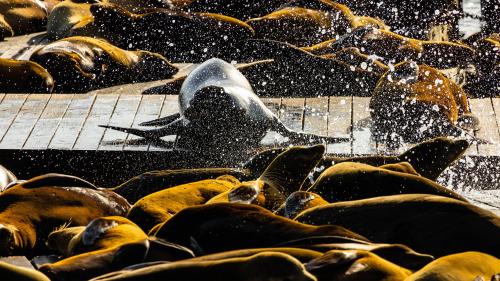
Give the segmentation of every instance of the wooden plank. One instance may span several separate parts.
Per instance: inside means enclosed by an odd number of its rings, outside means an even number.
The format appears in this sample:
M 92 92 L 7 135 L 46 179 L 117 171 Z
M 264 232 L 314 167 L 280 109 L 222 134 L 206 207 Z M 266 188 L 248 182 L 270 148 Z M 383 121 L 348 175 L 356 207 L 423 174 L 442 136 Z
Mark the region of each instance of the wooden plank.
M 471 110 L 479 120 L 480 128 L 476 133 L 476 137 L 485 140 L 491 144 L 478 144 L 478 151 L 479 155 L 484 156 L 500 156 L 500 138 L 498 126 L 496 118 L 495 113 L 491 99 L 487 98 L 488 99 L 470 99 L 469 102 Z
M 73 96 L 70 104 L 50 142 L 48 148 L 52 149 L 71 150 L 79 135 L 81 129 L 92 107 L 95 100 L 95 95 L 78 94 Z
M 328 129 L 328 136 L 345 137 L 352 137 L 352 97 L 348 96 L 343 97 L 329 97 L 329 106 Z M 352 155 L 352 139 L 350 142 L 331 144 L 327 145 L 327 153 L 347 155 Z
M 287 98 L 282 100 L 281 104 L 280 113 L 280 118 L 283 123 L 289 128 L 295 131 L 299 132 L 303 130 L 304 120 L 303 120 L 305 109 L 305 98 Z
M 82 128 L 73 148 L 77 150 L 95 150 L 97 149 L 106 129 L 98 126 L 101 125 L 106 125 L 109 121 L 119 97 L 119 95 L 114 94 L 112 95 L 97 95 L 93 106 L 89 113 L 88 117 L 82 127 Z
M 264 98 L 266 99 L 262 99 L 263 103 L 279 118 L 280 118 L 281 110 L 280 111 L 282 99 L 280 98 Z M 285 140 L 281 135 L 276 132 L 270 131 L 264 137 L 261 142 L 262 145 L 267 146 L 273 146 L 278 143 L 282 142 Z
M 110 120 L 109 125 L 124 127 L 130 127 L 136 115 L 142 96 L 136 95 L 120 95 L 114 111 L 112 115 Z M 123 150 L 123 144 L 128 134 L 110 129 L 106 129 L 103 138 L 100 143 L 98 150 Z
M 142 100 L 139 106 L 138 111 L 136 115 L 132 124 L 132 127 L 139 127 L 140 123 L 158 118 L 161 111 L 162 107 L 165 97 L 161 95 L 149 95 L 143 96 Z M 129 134 L 127 137 L 127 142 L 124 147 L 124 150 L 147 151 L 149 146 L 148 144 L 144 144 L 140 145 L 132 143 L 142 138 Z
M 165 117 L 179 112 L 179 107 L 178 96 L 176 95 L 166 95 L 161 108 L 161 112 L 158 117 Z M 149 151 L 161 151 L 165 149 L 165 147 L 153 144 L 150 144 L 148 150 Z M 172 135 L 170 136 L 166 136 L 161 139 L 165 141 L 165 142 L 169 142 L 172 143 L 172 147 L 176 139 L 176 135 Z
M 41 44 L 39 43 L 46 39 L 45 32 L 41 32 L 39 33 L 35 33 L 24 35 L 6 38 L 4 42 L 0 45 L 0 49 L 3 51 L 0 55 L 1 58 L 5 58 L 18 59 L 26 53 L 29 53 L 29 51 L 33 51 L 41 45 L 48 43 L 46 42 Z
M 50 94 L 31 94 L 26 100 L 13 122 L 0 143 L 0 148 L 19 149 L 21 149 L 24 145 L 35 125 L 46 106 L 51 96 Z
M 9 95 L 6 95 L 2 101 L 0 105 L 0 142 L 11 125 L 13 121 L 16 117 L 19 111 L 23 105 L 25 101 L 29 94 L 13 94 Z
M 303 128 L 304 132 L 324 136 L 328 136 L 328 117 L 329 113 L 328 109 L 328 97 L 323 97 L 321 98 L 306 98 L 305 104 L 304 119 L 304 124 Z
M 53 94 L 43 112 L 34 127 L 23 148 L 24 149 L 45 149 L 47 148 L 71 102 L 73 94 Z
M 352 149 L 353 155 L 369 155 L 377 153 L 376 148 L 376 142 L 372 138 L 371 127 L 368 126 L 366 122 L 370 116 L 369 105 L 370 98 L 362 97 L 353 97 L 353 138 Z
M 472 144 L 466 151 L 464 154 L 464 155 L 469 156 L 475 156 L 479 155 L 478 145 L 476 144 Z M 469 103 L 471 110 L 471 112 L 477 116 L 479 119 L 478 112 L 475 112 L 475 110 L 479 110 L 480 112 L 482 106 L 481 106 L 474 101 L 473 100 L 475 99 L 469 99 Z M 473 135 L 477 137 L 477 135 L 478 131 L 474 132 L 473 131 Z M 477 105 L 477 108 L 473 108 L 472 106 L 474 105 L 476 107 Z M 484 126 L 482 125 L 484 124 L 480 124 L 480 127 Z

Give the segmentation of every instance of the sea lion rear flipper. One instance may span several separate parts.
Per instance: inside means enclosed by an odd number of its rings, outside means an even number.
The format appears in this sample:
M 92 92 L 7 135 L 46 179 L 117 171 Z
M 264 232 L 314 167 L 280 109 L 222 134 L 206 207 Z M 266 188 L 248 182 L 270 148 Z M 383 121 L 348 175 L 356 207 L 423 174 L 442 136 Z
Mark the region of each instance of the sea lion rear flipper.
M 165 117 L 160 118 L 149 121 L 143 122 L 138 125 L 143 126 L 163 126 L 167 125 L 180 118 L 180 113 L 176 113 Z
M 275 125 L 270 129 L 279 133 L 283 136 L 289 138 L 289 142 L 294 143 L 298 142 L 302 143 L 319 142 L 338 143 L 343 142 L 347 142 L 351 141 L 351 138 L 345 137 L 340 137 L 320 136 L 313 134 L 303 133 L 294 131 L 285 126 L 280 120 L 276 119 Z
M 145 138 L 146 139 L 158 139 L 164 136 L 177 134 L 183 126 L 182 121 L 183 119 L 180 118 L 163 127 L 158 129 L 146 130 L 131 128 L 120 127 L 108 125 L 99 125 L 100 127 L 113 129 Z

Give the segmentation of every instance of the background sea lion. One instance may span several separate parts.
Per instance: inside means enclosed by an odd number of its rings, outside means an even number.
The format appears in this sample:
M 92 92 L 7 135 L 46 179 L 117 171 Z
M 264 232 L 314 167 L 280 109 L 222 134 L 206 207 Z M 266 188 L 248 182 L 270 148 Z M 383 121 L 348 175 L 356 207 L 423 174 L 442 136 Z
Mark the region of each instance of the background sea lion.
M 54 82 L 52 77 L 47 70 L 37 63 L 29 61 L 23 61 L 1 58 L 0 59 L 0 87 L 3 91 L 11 93 L 34 93 L 38 92 L 43 93 L 51 93 L 54 86 Z
M 440 196 L 416 194 L 406 194 L 380 197 L 368 199 L 335 203 L 307 210 L 297 216 L 296 221 L 315 225 L 334 224 L 342 225 L 364 235 L 371 240 L 381 243 L 397 243 L 404 244 L 419 252 L 431 254 L 437 257 L 454 253 L 469 251 L 479 251 L 497 256 L 500 252 L 500 242 L 497 238 L 500 234 L 500 218 L 493 213 L 462 201 Z
M 312 192 L 300 191 L 295 191 L 288 196 L 282 206 L 274 213 L 284 216 L 284 217 L 293 219 L 295 217 L 300 213 L 305 210 L 315 207 L 330 204 L 319 195 Z
M 10 26 L 5 20 L 3 15 L 0 14 L 0 41 L 4 39 L 5 37 L 9 37 L 14 36 L 14 32 Z
M 47 9 L 43 1 L 33 0 L 0 0 L 0 14 L 9 25 L 16 36 L 23 35 L 23 34 L 32 33 L 44 30 L 47 19 Z
M 41 48 L 31 55 L 30 60 L 34 61 L 47 68 L 54 78 L 56 85 L 55 91 L 71 91 L 82 92 L 94 89 L 123 83 L 140 82 L 169 78 L 179 70 L 160 55 L 144 51 L 127 51 L 114 46 L 102 40 L 88 37 L 75 36 L 51 43 Z
M 242 20 L 246 20 L 268 14 L 277 9 L 282 5 L 290 1 L 288 0 L 278 0 L 274 1 L 256 0 L 244 0 L 236 2 L 231 0 L 219 0 L 215 1 L 211 0 L 188 0 L 189 4 L 184 6 L 184 10 L 195 12 L 205 12 L 221 14 L 236 18 Z
M 245 249 L 228 251 L 206 255 L 201 256 L 189 259 L 189 261 L 209 261 L 225 259 L 229 258 L 253 256 L 254 255 L 263 252 L 277 252 L 287 254 L 295 258 L 304 263 L 309 261 L 315 258 L 322 256 L 321 252 L 299 248 L 285 247 L 277 247 L 273 248 L 267 248 Z

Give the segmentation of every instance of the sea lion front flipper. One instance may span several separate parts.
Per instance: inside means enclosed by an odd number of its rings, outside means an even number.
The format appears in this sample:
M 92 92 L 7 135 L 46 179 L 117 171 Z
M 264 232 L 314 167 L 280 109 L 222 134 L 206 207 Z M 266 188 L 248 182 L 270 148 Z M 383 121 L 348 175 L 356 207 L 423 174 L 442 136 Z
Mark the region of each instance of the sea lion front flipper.
M 159 129 L 145 130 L 133 128 L 129 128 L 107 125 L 99 125 L 99 127 L 107 128 L 120 131 L 138 136 L 142 137 L 146 139 L 158 139 L 164 136 L 178 134 L 183 127 L 183 119 L 179 118 L 171 123 Z
M 283 136 L 289 138 L 289 142 L 294 143 L 298 143 L 323 142 L 334 143 L 347 142 L 351 141 L 351 138 L 345 137 L 340 137 L 320 136 L 312 134 L 297 132 L 294 131 L 285 126 L 279 119 L 275 118 L 275 122 L 271 128 L 271 130 L 275 131 L 279 133 Z
M 140 123 L 139 125 L 142 126 L 163 126 L 167 125 L 180 118 L 180 113 L 177 113 L 164 117 L 148 121 Z
M 53 186 L 74 187 L 82 187 L 94 189 L 99 189 L 95 185 L 87 181 L 80 178 L 74 176 L 54 173 L 51 173 L 39 176 L 38 176 L 26 181 L 18 184 L 25 188 L 34 188 L 48 186 Z

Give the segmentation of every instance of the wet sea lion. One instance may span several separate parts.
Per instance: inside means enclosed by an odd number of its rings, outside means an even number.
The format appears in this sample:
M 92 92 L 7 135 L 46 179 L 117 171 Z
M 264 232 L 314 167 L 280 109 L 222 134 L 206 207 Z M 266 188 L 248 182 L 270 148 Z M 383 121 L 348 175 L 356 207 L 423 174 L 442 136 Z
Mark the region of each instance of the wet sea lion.
M 430 263 L 423 268 L 413 274 L 405 280 L 410 281 L 453 281 L 486 280 L 496 281 L 500 276 L 500 260 L 492 256 L 478 252 L 465 252 L 442 257 Z
M 403 280 L 411 274 L 411 271 L 398 265 L 384 259 L 369 251 L 357 250 L 332 250 L 320 257 L 312 260 L 305 265 L 308 271 L 318 278 L 319 281 L 329 281 L 359 280 L 388 281 Z
M 330 204 L 316 193 L 303 191 L 297 191 L 290 194 L 285 201 L 281 207 L 280 205 L 280 209 L 274 212 L 285 217 L 293 219 L 300 213 L 305 210 L 318 206 Z
M 56 252 L 61 255 L 66 257 L 71 255 L 69 246 L 72 239 L 86 230 L 86 226 L 66 227 L 64 224 L 64 226 L 53 231 L 48 235 L 46 243 L 47 247 L 51 250 Z
M 47 36 L 52 39 L 59 39 L 71 36 L 71 32 L 73 27 L 79 23 L 85 20 L 91 20 L 92 16 L 90 10 L 90 6 L 92 3 L 96 3 L 96 0 L 89 0 L 85 1 L 79 0 L 65 0 L 56 5 L 52 10 L 48 17 L 47 24 Z
M 389 164 L 376 167 L 366 164 L 351 162 L 344 162 L 334 165 L 324 171 L 307 191 L 317 193 L 330 203 L 336 202 L 363 199 L 381 196 L 404 194 L 431 194 L 449 197 L 459 200 L 466 201 L 464 197 L 447 188 L 442 186 L 437 183 L 419 175 L 408 162 L 403 162 L 395 164 Z
M 500 7 L 496 1 L 492 0 L 482 0 L 480 1 L 481 5 L 481 10 L 482 20 L 486 23 L 484 27 L 483 26 L 484 30 L 490 33 L 493 32 L 500 32 L 500 22 L 499 24 L 498 19 L 500 16 Z
M 404 244 L 419 252 L 431 254 L 437 257 L 454 253 L 469 251 L 479 251 L 497 256 L 500 252 L 500 242 L 498 238 L 500 234 L 500 218 L 493 213 L 462 201 L 440 196 L 416 194 L 406 194 L 335 203 L 307 210 L 297 216 L 296 221 L 317 225 L 332 224 L 341 225 L 364 235 L 369 239 L 381 243 L 397 243 Z
M 348 48 L 342 49 L 338 51 L 331 55 L 335 59 L 342 61 L 351 65 L 354 65 L 363 69 L 382 75 L 389 70 L 389 67 L 385 65 L 385 64 L 378 60 L 376 56 L 369 56 L 364 54 L 360 52 L 358 48 Z
M 211 0 L 189 0 L 190 3 L 184 7 L 184 10 L 195 12 L 205 12 L 221 14 L 236 18 L 242 20 L 248 20 L 248 19 L 266 15 L 276 10 L 281 6 L 290 0 L 277 0 L 273 1 L 257 0 L 244 0 L 236 2 L 231 0 L 219 0 L 215 1 Z
M 206 148 L 213 150 L 217 148 L 218 154 L 232 149 L 227 146 L 246 148 L 256 146 L 269 130 L 278 132 L 293 142 L 312 140 L 320 141 L 325 140 L 335 142 L 346 141 L 346 138 L 321 137 L 316 135 L 296 132 L 286 127 L 271 110 L 267 108 L 255 93 L 245 77 L 233 66 L 226 62 L 219 59 L 213 58 L 205 62 L 192 71 L 183 83 L 179 96 L 180 115 L 176 114 L 175 118 L 165 117 L 166 123 L 155 121 L 145 124 L 163 125 L 160 129 L 145 130 L 112 126 L 100 126 L 129 133 L 150 139 L 156 139 L 166 135 L 179 134 L 179 146 L 192 150 Z
M 52 77 L 47 70 L 37 63 L 29 61 L 22 61 L 10 59 L 0 58 L 0 87 L 3 91 L 11 93 L 34 93 L 38 92 L 43 93 L 51 93 L 54 86 L 54 82 Z
M 367 241 L 363 237 L 339 226 L 314 227 L 310 225 L 299 223 L 276 215 L 264 208 L 254 205 L 227 203 L 219 203 L 192 207 L 182 210 L 160 227 L 155 236 L 190 248 L 198 254 L 207 254 L 224 251 L 247 248 L 271 247 L 277 244 L 300 238 L 318 236 L 328 236 L 335 240 L 344 242 L 351 241 Z
M 0 13 L 11 28 L 15 36 L 24 35 L 22 34 L 32 33 L 44 30 L 47 19 L 47 9 L 43 1 L 33 0 L 0 0 Z
M 387 72 L 379 81 L 370 100 L 370 114 L 374 123 L 374 129 L 377 139 L 395 139 L 399 137 L 408 142 L 418 142 L 433 137 L 450 135 L 459 136 L 466 134 L 463 129 L 478 129 L 479 121 L 471 112 L 468 103 L 466 93 L 455 83 L 433 68 L 425 65 L 418 65 L 412 62 L 404 62 L 394 66 L 393 70 Z
M 14 36 L 14 32 L 10 26 L 5 20 L 3 15 L 0 14 L 0 41 L 4 39 L 5 37 L 9 37 Z
M 50 279 L 42 273 L 38 271 L 18 266 L 12 265 L 6 262 L 0 261 L 0 275 L 2 276 L 2 280 L 9 281 L 50 281 Z
M 209 261 L 240 257 L 245 257 L 252 256 L 259 253 L 264 252 L 277 252 L 287 254 L 295 258 L 304 263 L 319 257 L 323 254 L 321 252 L 299 248 L 285 247 L 276 247 L 272 248 L 267 248 L 245 249 L 229 251 L 200 256 L 188 260 L 193 262 L 198 261 Z
M 144 51 L 126 51 L 110 44 L 103 40 L 87 37 L 74 36 L 51 43 L 41 48 L 31 55 L 30 60 L 34 61 L 47 68 L 54 78 L 56 86 L 55 91 L 69 91 L 84 92 L 93 89 L 125 83 L 140 82 L 169 78 L 179 70 L 160 55 Z
M 67 178 L 62 177 L 59 185 L 52 174 L 50 184 L 44 184 L 45 176 L 35 178 L 9 188 L 0 194 L 0 206 L 3 206 L 0 213 L 0 255 L 24 254 L 32 255 L 37 253 L 44 248 L 43 242 L 51 231 L 65 224 L 72 226 L 85 225 L 97 217 L 113 215 L 125 215 L 130 207 L 129 203 L 120 196 L 110 191 L 95 189 L 88 186 L 86 181 L 76 182 L 72 180 L 68 183 Z
M 223 259 L 223 260 L 193 262 L 187 261 L 182 261 L 166 264 L 155 265 L 131 271 L 117 272 L 113 273 L 93 279 L 93 281 L 103 280 L 170 280 L 174 281 L 189 280 L 239 280 L 243 281 L 272 280 L 309 281 L 316 281 L 315 277 L 306 271 L 302 263 L 291 256 L 282 253 L 272 252 L 264 252 L 248 257 Z

